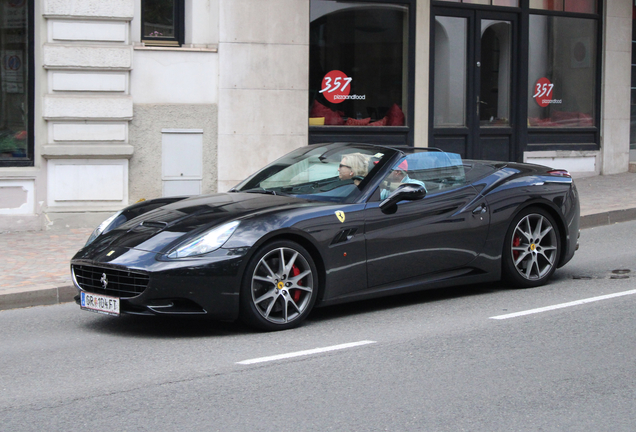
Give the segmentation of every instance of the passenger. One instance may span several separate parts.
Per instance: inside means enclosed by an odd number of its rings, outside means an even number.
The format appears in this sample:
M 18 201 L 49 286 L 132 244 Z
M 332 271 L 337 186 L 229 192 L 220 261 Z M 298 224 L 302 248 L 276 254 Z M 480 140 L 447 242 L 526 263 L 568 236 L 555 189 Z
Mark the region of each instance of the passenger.
M 392 191 L 396 189 L 401 184 L 406 184 L 406 183 L 419 185 L 424 186 L 425 190 L 426 190 L 425 184 L 421 181 L 415 179 L 411 179 L 407 174 L 408 168 L 408 162 L 404 159 L 398 166 L 394 167 L 392 172 L 386 177 L 385 182 L 389 184 L 387 187 L 382 189 L 380 197 L 384 200 L 389 196 Z
M 353 154 L 344 155 L 339 166 L 338 171 L 340 180 L 348 180 L 353 179 L 355 186 L 359 185 L 362 180 L 368 173 L 368 166 L 369 160 L 368 156 L 358 153 L 351 153 Z

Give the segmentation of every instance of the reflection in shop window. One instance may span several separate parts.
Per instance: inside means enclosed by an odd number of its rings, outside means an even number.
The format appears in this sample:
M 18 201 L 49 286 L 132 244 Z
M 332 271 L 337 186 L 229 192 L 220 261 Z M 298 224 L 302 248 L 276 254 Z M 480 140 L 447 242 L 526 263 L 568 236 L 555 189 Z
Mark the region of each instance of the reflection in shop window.
M 597 25 L 596 20 L 553 16 L 530 15 L 529 72 L 528 125 L 532 127 L 548 127 L 552 128 L 573 127 L 595 127 L 596 85 L 596 43 Z
M 434 127 L 445 127 L 464 126 L 466 122 L 465 110 L 466 104 L 466 93 L 467 79 L 466 75 L 467 63 L 467 19 L 462 17 L 455 17 L 435 16 L 435 29 L 434 66 L 435 70 L 434 103 Z
M 538 9 L 569 12 L 582 13 L 588 13 L 592 14 L 597 12 L 596 0 L 530 0 L 530 9 Z
M 0 165 L 12 165 L 19 161 L 30 161 L 28 141 L 28 110 L 29 106 L 28 63 L 28 4 L 26 0 L 0 1 L 0 79 L 1 83 L 0 102 Z
M 309 111 L 310 125 L 383 126 L 406 126 L 408 100 L 408 7 L 397 4 L 345 2 L 330 0 L 312 0 L 310 14 L 310 106 Z

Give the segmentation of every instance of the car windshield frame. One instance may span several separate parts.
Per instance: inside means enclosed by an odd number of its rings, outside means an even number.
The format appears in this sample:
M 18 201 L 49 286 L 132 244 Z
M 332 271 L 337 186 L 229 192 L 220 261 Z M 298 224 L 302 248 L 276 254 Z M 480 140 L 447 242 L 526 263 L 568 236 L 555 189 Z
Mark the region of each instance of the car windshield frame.
M 356 202 L 365 195 L 365 190 L 384 167 L 403 152 L 393 148 L 361 143 L 331 143 L 329 144 L 316 144 L 300 148 L 278 159 L 257 172 L 232 189 L 231 192 L 258 193 L 277 195 L 287 195 L 309 200 L 339 203 L 351 203 Z M 363 155 L 367 171 L 362 176 L 354 175 L 346 179 L 340 179 L 338 169 L 342 161 L 342 156 Z M 351 169 L 346 164 L 342 166 Z

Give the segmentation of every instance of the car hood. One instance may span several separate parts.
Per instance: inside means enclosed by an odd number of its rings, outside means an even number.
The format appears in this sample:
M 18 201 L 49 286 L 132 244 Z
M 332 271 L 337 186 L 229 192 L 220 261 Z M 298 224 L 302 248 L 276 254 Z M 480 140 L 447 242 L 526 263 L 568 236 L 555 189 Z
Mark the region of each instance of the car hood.
M 188 238 L 193 237 L 223 223 L 238 219 L 243 219 L 280 211 L 290 210 L 301 207 L 325 205 L 323 203 L 287 196 L 252 193 L 223 193 L 194 197 L 163 206 L 135 218 L 100 236 L 92 243 L 77 254 L 76 259 L 87 259 L 108 249 L 123 248 L 141 250 L 151 252 L 165 252 Z

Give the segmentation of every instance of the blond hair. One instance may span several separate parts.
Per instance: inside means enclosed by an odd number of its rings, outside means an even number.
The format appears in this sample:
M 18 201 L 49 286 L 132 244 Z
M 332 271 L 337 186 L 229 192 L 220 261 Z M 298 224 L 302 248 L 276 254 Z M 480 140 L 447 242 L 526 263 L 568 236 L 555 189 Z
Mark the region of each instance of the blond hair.
M 350 167 L 355 176 L 366 176 L 368 173 L 368 169 L 369 157 L 360 153 L 350 153 L 352 154 L 343 155 L 342 160 L 344 164 Z

